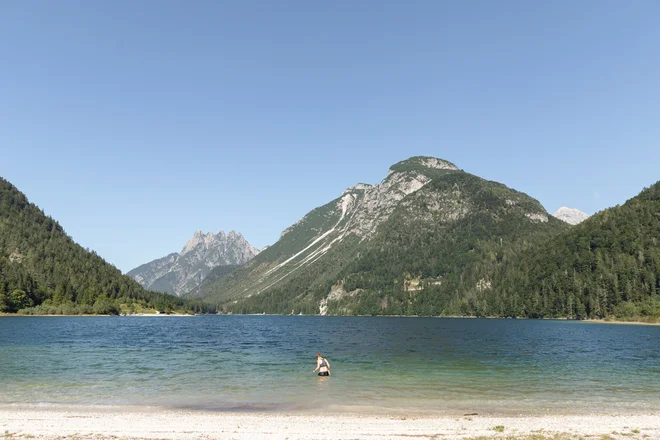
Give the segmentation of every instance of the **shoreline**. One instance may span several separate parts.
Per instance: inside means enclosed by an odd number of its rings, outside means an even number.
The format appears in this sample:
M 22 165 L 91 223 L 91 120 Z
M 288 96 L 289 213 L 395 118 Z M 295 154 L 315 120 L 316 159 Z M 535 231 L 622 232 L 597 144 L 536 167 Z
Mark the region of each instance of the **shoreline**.
M 65 314 L 37 314 L 33 315 L 25 314 L 12 314 L 0 313 L 0 317 L 187 317 L 198 316 L 193 314 L 141 314 L 119 315 L 109 315 L 87 314 L 73 314 L 69 315 Z
M 71 315 L 50 314 L 42 315 L 31 315 L 12 313 L 0 313 L 0 318 L 3 317 L 182 317 L 205 316 L 285 316 L 326 317 L 343 317 L 358 318 L 362 317 L 387 318 L 424 318 L 447 319 L 488 319 L 517 320 L 561 321 L 582 322 L 582 323 L 595 324 L 633 325 L 656 326 L 660 326 L 660 321 L 656 322 L 651 322 L 635 320 L 630 321 L 603 319 L 585 319 L 581 320 L 566 318 L 534 318 L 520 317 L 514 318 L 500 317 L 454 316 L 456 315 L 438 316 L 398 315 L 313 315 L 259 314 L 180 314 L 175 313 L 169 314 L 152 314 L 148 313 L 124 315 L 97 315 L 93 314 Z
M 656 326 L 660 326 L 660 322 L 633 321 L 612 320 L 600 319 L 589 319 L 587 320 L 582 320 L 582 322 L 593 324 L 605 324 L 628 325 L 635 325 Z
M 275 413 L 220 413 L 164 409 L 154 407 L 144 408 L 111 407 L 61 408 L 33 408 L 0 406 L 0 430 L 6 439 L 38 438 L 43 439 L 73 438 L 168 439 L 176 440 L 229 438 L 236 439 L 266 438 L 311 439 L 399 439 L 408 437 L 429 438 L 468 439 L 513 438 L 542 440 L 549 439 L 577 439 L 585 436 L 612 439 L 660 438 L 660 413 L 628 415 L 520 416 L 440 415 L 371 415 L 356 413 L 301 413 L 297 412 Z

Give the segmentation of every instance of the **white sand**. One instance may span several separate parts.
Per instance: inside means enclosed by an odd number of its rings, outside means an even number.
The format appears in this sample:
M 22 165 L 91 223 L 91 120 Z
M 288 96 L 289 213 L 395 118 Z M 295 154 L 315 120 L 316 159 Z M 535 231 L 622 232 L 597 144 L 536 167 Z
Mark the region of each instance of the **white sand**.
M 412 417 L 345 414 L 221 413 L 178 411 L 143 408 L 134 410 L 120 407 L 95 407 L 90 409 L 68 408 L 45 409 L 2 407 L 0 411 L 0 438 L 15 439 L 31 438 L 48 439 L 86 439 L 90 438 L 153 439 L 390 439 L 420 438 L 463 439 L 476 437 L 495 438 L 549 438 L 558 433 L 567 433 L 561 439 L 586 438 L 643 439 L 660 439 L 660 414 L 641 415 L 498 417 L 466 416 Z M 503 432 L 496 432 L 495 426 L 503 426 Z

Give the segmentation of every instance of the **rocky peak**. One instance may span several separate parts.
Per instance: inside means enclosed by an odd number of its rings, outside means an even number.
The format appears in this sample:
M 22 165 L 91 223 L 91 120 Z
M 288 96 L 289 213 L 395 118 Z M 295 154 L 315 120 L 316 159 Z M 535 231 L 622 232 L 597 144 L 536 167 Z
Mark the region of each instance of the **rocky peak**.
M 403 161 L 398 162 L 389 168 L 388 174 L 399 172 L 404 172 L 414 170 L 422 171 L 424 168 L 438 170 L 459 171 L 458 167 L 454 164 L 445 160 L 437 158 L 424 156 L 415 156 Z
M 389 174 L 376 184 L 359 183 L 344 190 L 339 197 L 310 211 L 301 219 L 283 232 L 280 239 L 272 248 L 232 276 L 216 281 L 210 278 L 195 292 L 201 296 L 213 296 L 224 301 L 244 300 L 258 310 L 263 307 L 280 307 L 276 304 L 264 305 L 273 298 L 283 301 L 317 301 L 324 287 L 343 280 L 344 275 L 351 277 L 351 295 L 366 286 L 380 295 L 385 285 L 401 284 L 401 277 L 407 274 L 413 277 L 402 289 L 409 292 L 423 289 L 420 279 L 414 279 L 420 263 L 419 255 L 428 255 L 445 261 L 457 271 L 452 274 L 460 277 L 462 266 L 453 262 L 452 258 L 465 255 L 466 261 L 476 257 L 468 253 L 483 242 L 518 250 L 524 248 L 537 232 L 544 237 L 569 227 L 551 217 L 537 200 L 496 182 L 492 182 L 462 171 L 451 162 L 431 157 L 414 157 L 390 166 Z M 435 261 L 426 267 L 435 279 L 426 283 L 430 286 L 441 286 L 444 266 L 435 266 Z M 477 292 L 492 289 L 490 277 L 480 273 L 474 280 Z M 328 305 L 342 298 L 333 290 L 319 306 L 321 313 L 329 313 Z M 274 292 L 266 302 L 256 298 L 264 292 Z M 298 292 L 300 286 L 309 286 L 308 292 L 315 290 L 314 295 Z M 291 300 L 288 292 L 300 293 L 296 300 Z M 383 310 L 388 306 L 386 302 L 376 306 Z M 473 224 L 485 224 L 485 228 L 474 228 Z M 406 272 L 408 262 L 415 272 Z
M 338 233 L 337 241 L 341 241 L 345 236 L 353 234 L 365 239 L 371 237 L 375 232 L 377 226 L 386 221 L 402 199 L 409 195 L 418 191 L 431 181 L 429 170 L 437 170 L 458 171 L 457 167 L 451 162 L 432 157 L 416 156 L 393 165 L 389 169 L 388 175 L 378 184 L 371 184 L 359 183 L 344 190 L 341 197 L 337 200 L 336 205 L 332 208 L 333 214 L 337 216 L 337 222 L 330 232 L 326 232 L 325 237 L 332 232 Z M 280 238 L 299 226 L 305 227 L 306 216 L 282 232 Z
M 215 235 L 211 232 L 205 233 L 197 230 L 183 247 L 179 254 L 175 253 L 141 266 L 128 273 L 146 288 L 180 295 L 196 288 L 212 269 L 219 266 L 234 266 L 244 264 L 260 252 L 247 242 L 240 233 L 232 230 L 227 233 L 220 231 Z
M 209 232 L 205 234 L 201 231 L 196 231 L 193 236 L 184 246 L 179 255 L 184 255 L 190 252 L 196 248 L 201 245 L 206 249 L 210 248 L 213 243 L 216 239 L 213 233 Z M 219 235 L 218 233 L 218 238 L 224 238 L 224 234 L 221 230 Z
M 363 237 L 372 235 L 375 231 L 377 226 L 386 220 L 396 207 L 399 201 L 408 195 L 417 191 L 432 180 L 423 174 L 412 170 L 390 172 L 388 176 L 379 185 L 372 185 L 366 188 L 363 196 L 359 201 L 354 197 L 347 200 L 345 195 L 340 202 L 340 208 L 342 212 L 348 212 L 352 214 L 346 226 L 346 231 Z
M 561 207 L 552 215 L 556 218 L 572 225 L 576 225 L 580 223 L 589 218 L 589 215 L 577 209 L 565 207 Z
M 352 186 L 346 189 L 343 193 L 343 195 L 348 193 L 361 191 L 365 191 L 371 189 L 374 185 L 362 183 L 358 183 L 358 184 Z

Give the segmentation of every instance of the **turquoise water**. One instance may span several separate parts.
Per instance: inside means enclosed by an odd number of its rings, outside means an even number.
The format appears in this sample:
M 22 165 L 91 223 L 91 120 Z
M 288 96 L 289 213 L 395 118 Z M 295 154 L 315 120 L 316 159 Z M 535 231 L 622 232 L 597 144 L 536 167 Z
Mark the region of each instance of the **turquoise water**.
M 187 317 L 0 317 L 0 403 L 7 405 L 143 405 L 221 411 L 341 411 L 462 414 L 612 413 L 657 411 L 660 407 L 660 327 L 594 324 L 560 321 L 358 317 L 252 316 L 199 316 Z M 332 376 L 326 379 L 312 374 L 318 350 L 331 361 Z

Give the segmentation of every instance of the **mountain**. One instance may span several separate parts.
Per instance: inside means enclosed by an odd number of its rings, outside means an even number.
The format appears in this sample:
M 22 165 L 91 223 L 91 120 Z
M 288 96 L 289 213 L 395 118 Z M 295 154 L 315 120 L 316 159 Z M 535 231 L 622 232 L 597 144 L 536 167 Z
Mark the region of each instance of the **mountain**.
M 560 207 L 553 215 L 554 217 L 559 219 L 567 223 L 572 225 L 576 225 L 580 223 L 589 218 L 589 215 L 577 209 L 565 207 Z
M 491 278 L 503 264 L 531 246 L 567 230 L 570 226 L 548 214 L 539 202 L 523 193 L 459 170 L 452 162 L 431 157 L 414 157 L 391 166 L 388 175 L 379 185 L 359 184 L 349 188 L 333 201 L 312 211 L 283 232 L 279 240 L 248 263 L 224 276 L 203 283 L 189 295 L 220 303 L 226 311 L 245 312 L 328 314 L 456 314 L 477 313 L 481 305 L 475 302 L 478 293 L 491 290 Z
M 495 279 L 494 285 L 501 295 L 519 299 L 516 306 L 509 311 L 514 315 L 536 317 L 604 318 L 612 316 L 621 319 L 635 318 L 647 320 L 660 319 L 660 181 L 623 204 L 600 212 L 562 234 L 557 236 L 505 266 Z
M 84 249 L 73 241 L 56 221 L 48 217 L 9 182 L 0 177 L 0 313 L 22 311 L 26 313 L 47 314 L 77 314 L 81 313 L 116 314 L 120 312 L 153 311 L 207 311 L 207 307 L 202 304 L 197 304 L 169 295 L 146 291 L 136 282 L 105 261 L 95 253 Z
M 201 283 L 211 270 L 219 266 L 228 266 L 232 268 L 245 263 L 258 254 L 259 250 L 248 243 L 240 233 L 231 230 L 227 235 L 221 230 L 217 235 L 197 231 L 185 245 L 180 253 L 173 253 L 140 266 L 127 273 L 144 287 L 151 290 L 175 294 L 180 296 L 194 289 Z

